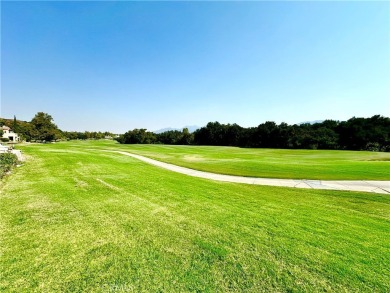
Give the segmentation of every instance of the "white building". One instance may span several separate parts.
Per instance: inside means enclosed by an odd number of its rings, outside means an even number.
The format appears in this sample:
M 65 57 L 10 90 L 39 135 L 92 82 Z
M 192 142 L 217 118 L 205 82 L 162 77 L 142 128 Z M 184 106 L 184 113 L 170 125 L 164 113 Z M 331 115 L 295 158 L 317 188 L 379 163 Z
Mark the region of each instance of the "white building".
M 8 126 L 2 126 L 3 135 L 1 136 L 4 138 L 8 138 L 10 142 L 19 142 L 20 140 L 20 138 L 18 134 L 13 132 Z

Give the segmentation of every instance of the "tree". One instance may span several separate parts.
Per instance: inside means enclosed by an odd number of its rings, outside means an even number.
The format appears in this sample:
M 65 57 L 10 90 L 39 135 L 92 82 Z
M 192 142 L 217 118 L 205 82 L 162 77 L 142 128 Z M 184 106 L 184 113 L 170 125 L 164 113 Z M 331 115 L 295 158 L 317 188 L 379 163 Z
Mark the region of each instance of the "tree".
M 182 133 L 180 131 L 176 130 L 170 130 L 155 135 L 158 142 L 164 144 L 168 144 L 175 145 L 180 144 L 180 141 L 182 137 Z
M 126 144 L 151 144 L 156 142 L 156 136 L 154 133 L 146 131 L 146 129 L 135 129 L 127 132 L 116 139 L 118 142 Z
M 53 122 L 53 118 L 49 114 L 41 112 L 38 112 L 35 116 L 31 121 L 32 127 L 33 125 L 32 134 L 32 139 L 43 141 L 51 141 L 60 138 L 61 134 L 59 129 L 58 128 Z
M 193 141 L 193 135 L 189 132 L 188 128 L 183 128 L 181 135 L 181 137 L 179 143 L 183 145 L 188 145 L 192 143 Z
M 15 114 L 14 117 L 12 129 L 15 133 L 18 133 L 18 127 L 17 122 Z

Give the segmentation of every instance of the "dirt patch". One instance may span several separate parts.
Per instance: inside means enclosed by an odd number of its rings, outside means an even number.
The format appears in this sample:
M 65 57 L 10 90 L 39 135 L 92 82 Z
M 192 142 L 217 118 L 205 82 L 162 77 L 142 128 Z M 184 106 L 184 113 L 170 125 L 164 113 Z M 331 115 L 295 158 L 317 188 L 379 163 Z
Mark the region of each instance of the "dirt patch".
M 182 158 L 185 160 L 190 162 L 201 161 L 205 161 L 205 158 L 201 156 L 197 155 L 186 155 Z

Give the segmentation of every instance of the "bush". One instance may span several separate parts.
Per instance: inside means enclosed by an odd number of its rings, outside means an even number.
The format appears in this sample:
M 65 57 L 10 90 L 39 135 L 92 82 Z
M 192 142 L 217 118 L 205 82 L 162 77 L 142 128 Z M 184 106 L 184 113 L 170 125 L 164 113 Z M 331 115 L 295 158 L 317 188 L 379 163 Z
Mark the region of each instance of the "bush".
M 14 167 L 17 163 L 18 160 L 17 159 L 16 155 L 11 153 L 1 153 L 0 156 L 0 178 L 2 178 L 6 173 L 10 171 L 12 167 Z
M 6 138 L 2 137 L 1 140 L 3 142 L 9 142 L 9 138 Z
M 379 152 L 381 150 L 381 146 L 380 144 L 376 142 L 372 143 L 373 142 L 369 142 L 369 144 L 368 142 L 365 148 L 368 151 Z

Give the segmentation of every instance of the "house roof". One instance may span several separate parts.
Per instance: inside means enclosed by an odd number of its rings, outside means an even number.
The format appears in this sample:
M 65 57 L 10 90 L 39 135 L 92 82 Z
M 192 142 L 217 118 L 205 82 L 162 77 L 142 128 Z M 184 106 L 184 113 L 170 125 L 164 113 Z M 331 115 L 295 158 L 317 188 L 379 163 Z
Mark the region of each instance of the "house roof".
M 2 126 L 2 129 L 5 130 L 10 130 L 10 127 L 6 126 Z

